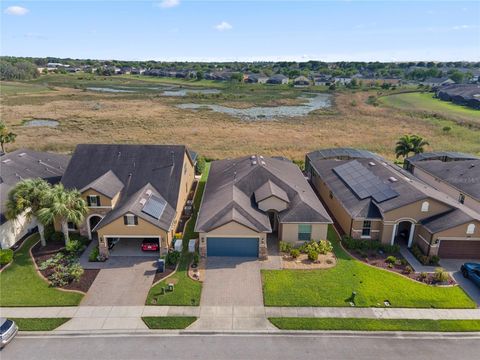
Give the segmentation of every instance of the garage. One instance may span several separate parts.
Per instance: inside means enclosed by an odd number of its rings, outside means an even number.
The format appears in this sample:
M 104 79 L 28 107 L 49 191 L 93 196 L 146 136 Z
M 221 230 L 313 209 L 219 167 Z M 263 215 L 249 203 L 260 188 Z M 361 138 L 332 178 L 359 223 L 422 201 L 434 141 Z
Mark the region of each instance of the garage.
M 238 237 L 207 237 L 207 256 L 220 256 L 243 257 L 258 257 L 259 238 Z
M 159 249 L 155 250 L 145 251 L 142 250 L 142 245 L 144 241 L 149 244 L 156 244 L 158 247 L 159 241 L 159 237 L 153 237 L 131 238 L 127 237 L 123 238 L 113 237 L 107 238 L 109 249 L 109 256 L 131 256 L 154 257 L 159 257 Z
M 464 240 L 441 240 L 440 243 L 438 255 L 441 258 L 464 259 L 480 259 L 480 241 Z

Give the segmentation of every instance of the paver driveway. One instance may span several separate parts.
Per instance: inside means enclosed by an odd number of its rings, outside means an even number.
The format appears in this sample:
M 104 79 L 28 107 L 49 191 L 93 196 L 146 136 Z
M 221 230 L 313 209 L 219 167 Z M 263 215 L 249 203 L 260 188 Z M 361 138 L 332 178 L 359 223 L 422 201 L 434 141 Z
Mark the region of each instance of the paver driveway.
M 156 273 L 155 261 L 150 258 L 137 258 L 133 260 L 127 257 L 122 265 L 121 257 L 117 257 L 114 265 L 108 268 L 103 268 L 100 272 L 81 303 L 81 306 L 143 306 Z
M 260 270 L 261 265 L 257 258 L 227 257 L 208 257 L 205 281 L 203 285 L 201 301 L 201 306 L 263 306 L 263 300 Z

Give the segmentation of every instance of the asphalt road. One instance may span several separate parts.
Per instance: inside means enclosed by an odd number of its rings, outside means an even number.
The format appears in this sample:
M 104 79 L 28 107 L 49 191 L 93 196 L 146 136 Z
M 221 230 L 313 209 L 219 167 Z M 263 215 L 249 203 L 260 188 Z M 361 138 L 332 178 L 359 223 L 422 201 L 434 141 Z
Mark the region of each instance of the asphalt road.
M 1 360 L 28 359 L 68 360 L 73 359 L 126 359 L 130 360 L 139 359 L 250 359 L 274 360 L 289 359 L 335 359 L 344 360 L 353 359 L 357 360 L 377 358 L 386 358 L 390 360 L 421 359 L 435 360 L 457 358 L 462 360 L 477 359 L 480 352 L 480 334 L 474 336 L 465 334 L 452 337 L 422 334 L 390 335 L 373 334 L 363 335 L 348 334 L 282 335 L 265 335 L 261 334 L 243 335 L 174 335 L 156 334 L 148 335 L 122 335 L 32 336 L 20 335 L 0 353 Z

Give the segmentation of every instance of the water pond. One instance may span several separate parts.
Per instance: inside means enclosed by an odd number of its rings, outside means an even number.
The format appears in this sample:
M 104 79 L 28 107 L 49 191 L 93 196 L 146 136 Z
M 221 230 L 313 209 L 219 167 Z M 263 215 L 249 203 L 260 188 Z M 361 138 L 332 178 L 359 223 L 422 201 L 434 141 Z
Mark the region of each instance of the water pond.
M 26 127 L 55 127 L 59 125 L 59 122 L 55 120 L 47 119 L 33 119 L 31 120 L 27 120 L 23 122 L 23 126 Z

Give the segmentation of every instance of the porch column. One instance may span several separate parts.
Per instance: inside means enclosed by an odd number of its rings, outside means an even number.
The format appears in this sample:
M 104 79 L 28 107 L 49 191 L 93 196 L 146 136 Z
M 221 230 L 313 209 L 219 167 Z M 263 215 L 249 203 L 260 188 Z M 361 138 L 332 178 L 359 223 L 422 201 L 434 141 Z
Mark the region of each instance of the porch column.
M 415 224 L 413 223 L 411 223 L 410 231 L 408 240 L 408 244 L 407 246 L 409 249 L 412 245 L 415 229 Z
M 395 240 L 398 224 L 396 223 L 395 223 L 393 229 L 391 240 L 391 245 L 393 245 Z
M 98 240 L 99 251 L 100 255 L 101 255 L 107 258 L 109 257 L 108 243 L 107 239 L 103 236 L 98 236 Z

